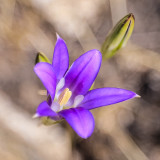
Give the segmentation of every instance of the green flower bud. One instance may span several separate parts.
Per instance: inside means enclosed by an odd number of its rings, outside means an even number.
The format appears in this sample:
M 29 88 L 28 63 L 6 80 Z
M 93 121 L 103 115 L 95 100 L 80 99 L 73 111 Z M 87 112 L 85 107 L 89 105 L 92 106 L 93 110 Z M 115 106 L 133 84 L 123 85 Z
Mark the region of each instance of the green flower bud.
M 133 14 L 131 13 L 130 13 L 120 20 L 115 26 L 109 33 L 107 37 L 102 46 L 101 50 L 102 56 L 103 54 L 103 59 L 107 59 L 113 57 L 116 52 L 117 51 L 121 48 L 125 46 L 131 35 L 133 30 L 134 26 L 135 19 Z
M 38 52 L 35 60 L 35 64 L 39 63 L 40 62 L 46 62 L 51 63 L 49 59 L 41 52 Z

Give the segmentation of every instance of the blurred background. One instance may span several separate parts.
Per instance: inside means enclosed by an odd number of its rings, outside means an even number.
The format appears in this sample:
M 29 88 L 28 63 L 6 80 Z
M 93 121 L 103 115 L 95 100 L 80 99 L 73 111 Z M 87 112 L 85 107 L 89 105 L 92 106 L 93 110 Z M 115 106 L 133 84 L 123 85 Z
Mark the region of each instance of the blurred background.
M 73 0 L 0 0 L 0 159 L 11 160 L 114 160 L 160 160 L 160 56 L 159 52 L 160 46 L 160 0 L 81 0 L 77 1 Z M 36 55 L 38 51 L 44 52 L 51 60 L 56 40 L 56 32 L 66 41 L 70 55 L 70 64 L 83 53 L 91 49 L 100 49 L 108 33 L 117 22 L 128 13 L 133 13 L 135 17 L 135 27 L 130 40 L 126 47 L 122 49 L 112 58 L 106 61 L 103 61 L 101 69 L 95 83 L 95 88 L 102 87 L 119 87 L 134 91 L 142 97 L 118 104 L 100 108 L 92 111 L 95 118 L 95 129 L 93 135 L 86 140 L 79 138 L 65 122 L 48 127 L 41 125 L 40 120 L 36 119 L 31 119 L 38 105 L 41 101 L 47 98 L 38 92 L 45 89 L 33 71 Z

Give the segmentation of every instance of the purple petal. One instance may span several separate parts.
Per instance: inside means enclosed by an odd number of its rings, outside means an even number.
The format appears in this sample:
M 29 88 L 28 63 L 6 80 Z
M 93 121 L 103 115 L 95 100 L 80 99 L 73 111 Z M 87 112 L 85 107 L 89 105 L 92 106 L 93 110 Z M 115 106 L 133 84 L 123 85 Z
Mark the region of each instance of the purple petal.
M 36 64 L 34 68 L 34 70 L 37 75 L 40 79 L 45 87 L 49 93 L 52 99 L 54 99 L 56 87 L 56 76 L 53 69 L 52 65 L 48 63 L 43 62 L 39 62 L 41 63 Z
M 71 108 L 73 109 L 68 109 L 64 110 L 59 113 L 70 125 L 79 136 L 83 138 L 88 138 L 92 133 L 94 129 L 94 120 L 93 116 L 90 111 L 87 110 L 83 108 Z
M 36 113 L 40 116 L 48 116 L 53 118 L 58 116 L 58 114 L 52 110 L 46 101 L 44 101 L 38 106 L 37 111 Z
M 84 107 L 84 108 L 89 110 L 92 109 L 99 107 L 113 104 L 117 103 L 133 98 L 137 96 L 137 94 L 131 91 L 123 89 L 117 88 L 101 88 L 99 89 L 95 89 L 90 91 L 85 95 L 84 99 L 80 105 L 78 106 L 80 107 Z
M 101 63 L 102 58 L 101 53 L 97 50 L 90 50 L 81 56 L 74 62 L 69 70 L 66 74 L 65 79 L 65 84 L 64 88 L 68 88 L 72 91 L 73 95 L 72 98 L 73 98 L 77 95 L 81 94 L 83 95 L 88 91 L 95 79 L 99 71 Z
M 62 77 L 63 77 L 67 70 L 69 66 L 69 59 L 68 50 L 66 45 L 63 39 L 57 35 L 57 40 L 54 51 L 52 63 L 54 70 L 56 74 L 58 82 Z

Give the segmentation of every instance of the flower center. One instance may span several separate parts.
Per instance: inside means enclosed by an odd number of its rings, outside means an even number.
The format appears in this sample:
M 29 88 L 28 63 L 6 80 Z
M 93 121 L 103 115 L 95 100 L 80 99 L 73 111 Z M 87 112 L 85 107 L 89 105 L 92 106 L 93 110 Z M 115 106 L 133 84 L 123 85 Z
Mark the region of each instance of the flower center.
M 72 92 L 67 88 L 65 88 L 59 96 L 58 99 L 58 104 L 59 102 L 60 106 L 64 106 L 66 103 L 67 105 L 67 103 L 70 98 L 72 94 Z

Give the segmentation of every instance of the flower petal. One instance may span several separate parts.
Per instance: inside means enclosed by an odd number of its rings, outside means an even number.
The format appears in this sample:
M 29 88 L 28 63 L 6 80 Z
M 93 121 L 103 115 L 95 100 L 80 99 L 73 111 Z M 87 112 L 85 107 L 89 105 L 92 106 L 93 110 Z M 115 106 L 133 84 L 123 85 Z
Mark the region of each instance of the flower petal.
M 100 89 L 95 89 L 90 91 L 85 95 L 84 99 L 79 106 L 80 107 L 84 107 L 84 108 L 89 110 L 92 109 L 99 107 L 113 104 L 121 102 L 135 97 L 138 96 L 137 94 L 131 91 L 123 89 L 117 88 L 98 88 Z
M 87 110 L 83 108 L 77 107 L 79 108 L 73 108 L 64 110 L 59 113 L 70 125 L 79 136 L 83 138 L 88 138 L 92 133 L 94 129 L 94 120 L 93 116 L 90 111 Z
M 54 51 L 52 63 L 54 70 L 56 74 L 58 82 L 62 77 L 63 77 L 67 70 L 69 66 L 69 59 L 68 50 L 66 45 L 63 39 L 57 35 L 57 40 Z
M 56 87 L 56 76 L 53 69 L 52 65 L 48 63 L 43 62 L 39 62 L 41 63 L 36 64 L 34 68 L 34 70 L 37 75 L 40 79 L 45 87 L 49 93 L 52 99 L 54 99 Z
M 72 92 L 72 99 L 77 95 L 83 95 L 88 91 L 95 79 L 99 71 L 101 63 L 102 58 L 101 53 L 97 50 L 91 50 L 82 55 L 74 62 L 69 70 L 66 74 L 65 79 L 65 84 L 64 88 L 69 88 Z
M 58 116 L 58 114 L 52 110 L 46 101 L 44 101 L 41 103 L 40 104 L 37 109 L 36 114 L 41 117 L 42 116 L 54 117 Z

